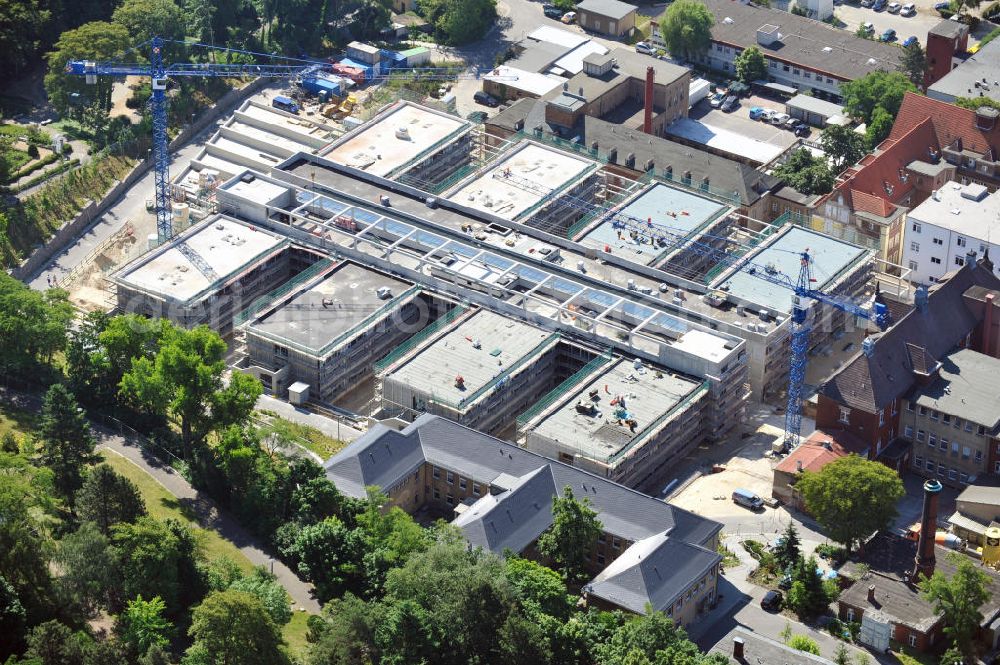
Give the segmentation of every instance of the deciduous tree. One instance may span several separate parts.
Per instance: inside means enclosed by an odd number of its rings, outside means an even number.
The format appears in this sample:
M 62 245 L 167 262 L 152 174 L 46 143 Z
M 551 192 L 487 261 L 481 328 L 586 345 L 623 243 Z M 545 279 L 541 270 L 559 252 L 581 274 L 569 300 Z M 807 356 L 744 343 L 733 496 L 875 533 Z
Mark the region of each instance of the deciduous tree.
M 50 12 L 36 0 L 6 0 L 0 3 L 0 80 L 10 80 L 21 75 L 27 65 L 33 61 L 38 51 L 44 29 L 50 18 Z
M 868 124 L 866 130 L 866 140 L 870 149 L 874 150 L 890 134 L 895 119 L 882 107 L 876 107 L 872 115 L 872 119 Z
M 792 152 L 786 161 L 776 168 L 773 173 L 787 184 L 803 194 L 822 194 L 831 191 L 835 178 L 825 160 L 816 157 L 807 149 L 801 148 Z
M 133 656 L 143 656 L 152 646 L 166 647 L 174 630 L 173 624 L 165 617 L 166 605 L 160 597 L 155 596 L 147 601 L 140 595 L 128 603 L 125 609 L 119 616 L 115 625 L 115 631 L 121 641 Z
M 54 289 L 42 293 L 29 288 L 23 283 L 0 271 L 0 329 L 4 340 L 0 347 L 0 376 L 7 376 L 30 373 L 39 363 L 47 363 L 54 353 L 63 349 L 66 342 L 66 332 L 74 314 L 65 291 Z
M 586 560 L 602 531 L 602 525 L 597 517 L 597 513 L 591 508 L 589 499 L 577 500 L 570 486 L 565 486 L 562 497 L 554 497 L 552 506 L 553 524 L 538 538 L 537 545 L 539 552 L 553 561 L 566 578 L 574 581 L 582 578 L 586 573 Z
M 714 17 L 705 5 L 695 0 L 678 0 L 669 6 L 660 22 L 660 32 L 668 51 L 674 56 L 692 59 L 705 54 L 711 45 L 711 29 L 714 24 Z
M 841 84 L 841 93 L 843 97 L 845 110 L 850 116 L 863 119 L 866 123 L 870 121 L 875 108 L 880 106 L 893 116 L 897 114 L 902 102 L 904 94 L 909 91 L 916 91 L 916 87 L 902 71 L 888 72 L 878 70 L 858 79 Z
M 260 601 L 252 595 L 238 591 L 228 590 L 210 594 L 193 612 L 189 634 L 195 640 L 192 649 L 201 650 L 207 655 L 209 663 L 221 665 L 280 665 L 289 661 L 281 648 L 283 642 L 280 633 Z
M 178 40 L 184 37 L 186 23 L 184 13 L 174 0 L 124 0 L 113 13 L 111 21 L 124 27 L 131 37 L 132 43 L 143 43 L 157 36 L 167 39 Z
M 971 662 L 975 655 L 974 642 L 983 618 L 979 609 L 989 598 L 988 586 L 989 580 L 988 576 L 977 569 L 971 561 L 957 555 L 948 555 L 957 566 L 953 575 L 949 577 L 937 570 L 930 579 L 923 578 L 919 583 L 924 598 L 934 606 L 935 612 L 944 616 L 944 632 L 965 657 L 967 662 Z
M 159 596 L 165 601 L 169 613 L 176 612 L 201 596 L 204 590 L 205 582 L 197 566 L 199 555 L 193 536 L 188 528 L 173 520 L 160 521 L 150 517 L 141 517 L 133 523 L 119 523 L 112 528 L 112 541 L 123 579 L 123 594 L 126 598 Z
M 111 60 L 133 42 L 128 30 L 120 24 L 101 21 L 95 21 L 62 33 L 51 52 L 47 55 L 48 69 L 44 83 L 49 100 L 59 113 L 65 115 L 75 108 L 80 110 L 93 101 L 106 113 L 111 107 L 112 77 L 98 77 L 95 85 L 88 85 L 82 76 L 67 75 L 64 70 L 67 60 Z
M 754 81 L 767 78 L 767 64 L 762 52 L 757 46 L 751 46 L 745 49 L 735 58 L 734 63 L 737 78 L 744 83 L 749 84 Z
M 868 151 L 866 138 L 849 127 L 837 125 L 830 125 L 821 133 L 820 144 L 833 166 L 832 170 L 834 174 L 839 174 L 847 167 L 857 163 Z
M 284 554 L 296 562 L 298 571 L 314 584 L 317 597 L 323 602 L 342 595 L 349 590 L 359 592 L 361 585 L 361 559 L 363 552 L 363 542 L 360 533 L 347 527 L 336 518 L 329 518 L 321 522 L 303 527 L 293 545 Z
M 805 471 L 796 486 L 804 498 L 808 512 L 816 518 L 833 540 L 844 545 L 850 551 L 852 547 L 880 529 L 886 528 L 896 514 L 896 503 L 904 494 L 902 482 L 896 472 L 882 464 L 851 455 L 830 463 L 817 472 Z
M 250 594 L 259 600 L 276 626 L 282 626 L 290 621 L 292 615 L 287 592 L 277 581 L 276 577 L 261 568 L 256 568 L 252 573 L 234 581 L 229 587 L 229 589 Z

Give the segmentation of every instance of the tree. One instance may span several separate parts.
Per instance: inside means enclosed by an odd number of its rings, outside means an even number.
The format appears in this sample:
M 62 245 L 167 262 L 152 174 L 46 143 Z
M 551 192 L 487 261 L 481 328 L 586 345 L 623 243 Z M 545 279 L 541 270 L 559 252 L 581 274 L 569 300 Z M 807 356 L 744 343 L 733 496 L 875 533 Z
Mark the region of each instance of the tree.
M 62 570 L 62 575 L 58 581 L 59 586 L 72 604 L 78 607 L 87 615 L 93 614 L 99 609 L 111 606 L 120 591 L 121 585 L 117 575 L 117 565 L 110 547 L 110 542 L 93 522 L 84 522 L 77 531 L 65 537 L 60 544 L 56 558 Z
M 792 152 L 786 161 L 775 169 L 773 174 L 798 191 L 804 194 L 822 194 L 831 191 L 835 178 L 825 160 L 816 157 L 807 149 L 801 148 Z
M 7 431 L 0 439 L 0 450 L 6 453 L 13 454 L 20 452 L 20 446 L 17 435 L 12 431 Z
M 132 41 L 127 29 L 121 25 L 102 21 L 95 21 L 62 33 L 51 52 L 47 55 L 48 69 L 44 82 L 49 101 L 60 114 L 67 115 L 74 108 L 82 108 L 92 101 L 97 103 L 100 109 L 106 112 L 111 108 L 112 77 L 98 77 L 96 84 L 88 85 L 81 76 L 67 75 L 64 70 L 67 61 L 72 59 L 93 60 L 110 60 L 123 51 Z
M 6 658 L 20 649 L 24 629 L 26 625 L 27 613 L 18 595 L 17 591 L 4 577 L 0 576 L 0 658 Z
M 483 22 L 474 17 L 452 10 L 443 14 L 441 18 L 435 26 L 435 33 L 441 36 L 447 44 L 461 44 L 471 42 L 481 37 L 484 31 Z M 351 31 L 354 36 L 363 39 L 374 39 L 390 22 L 391 10 L 379 0 L 362 0 L 354 15 Z M 466 4 L 481 4 L 486 11 L 495 0 L 463 0 Z M 495 3 L 493 5 L 495 16 Z M 456 4 L 462 0 L 456 0 Z
M 34 60 L 38 50 L 43 31 L 50 18 L 50 13 L 36 0 L 11 0 L 0 3 L 0 73 L 0 79 L 9 80 L 20 75 L 26 66 Z
M 739 80 L 748 85 L 755 80 L 766 79 L 767 75 L 767 63 L 760 49 L 754 45 L 742 51 L 734 60 L 736 75 Z
M 125 609 L 118 618 L 115 625 L 115 631 L 121 641 L 135 657 L 143 655 L 153 646 L 166 647 L 175 626 L 165 617 L 166 605 L 160 597 L 156 596 L 147 601 L 140 595 L 133 600 L 129 601 Z
M 131 37 L 133 43 L 143 43 L 157 36 L 167 39 L 176 40 L 183 39 L 185 31 L 185 14 L 173 0 L 126 0 L 115 10 L 112 16 L 113 23 L 123 26 Z
M 837 647 L 835 651 L 833 660 L 836 665 L 851 665 L 851 660 L 850 655 L 844 643 L 838 642 Z
M 186 16 L 187 31 L 201 41 L 208 43 L 214 43 L 214 20 L 217 10 L 215 3 L 211 0 L 184 0 L 184 12 Z
M 323 602 L 342 595 L 346 590 L 358 590 L 360 582 L 360 561 L 362 554 L 362 543 L 361 534 L 348 528 L 336 518 L 329 518 L 321 522 L 304 527 L 299 533 L 295 543 L 283 553 L 295 562 L 299 573 L 314 584 L 317 597 Z
M 367 584 L 367 592 L 372 596 L 380 595 L 387 571 L 403 564 L 413 553 L 425 550 L 432 543 L 428 532 L 413 520 L 411 516 L 397 506 L 387 507 L 388 498 L 374 488 L 368 488 L 367 506 L 356 518 L 359 532 L 363 539 L 363 569 Z M 307 523 L 314 520 L 301 520 Z M 314 479 L 318 484 L 321 479 Z
M 73 506 L 75 493 L 83 483 L 82 475 L 83 467 L 94 459 L 95 442 L 85 415 L 72 394 L 63 384 L 54 384 L 47 391 L 43 402 L 39 432 L 44 444 L 42 462 L 53 470 L 56 490 Z
M 226 343 L 207 326 L 201 325 L 189 331 L 173 326 L 166 329 L 154 358 L 133 357 L 130 370 L 125 373 L 121 382 L 121 394 L 152 413 L 169 415 L 179 420 L 185 458 L 189 457 L 192 445 L 201 442 L 210 432 L 245 422 L 252 410 L 262 390 L 260 382 L 246 374 L 233 372 L 226 386 L 224 382 Z
M 825 612 L 829 605 L 830 600 L 815 558 L 810 556 L 808 560 L 803 560 L 800 556 L 793 574 L 793 581 L 788 593 L 788 603 L 796 612 L 800 619 L 809 620 Z
M 816 655 L 820 655 L 820 650 L 817 643 L 806 635 L 797 634 L 792 636 L 788 642 L 788 646 L 794 649 Z
M 48 621 L 35 627 L 28 638 L 28 648 L 25 654 L 29 659 L 34 659 L 38 665 L 85 665 L 85 655 L 88 648 L 91 644 L 90 638 L 84 633 L 75 633 L 66 625 L 57 621 Z
M 75 329 L 69 332 L 69 338 L 66 348 L 66 358 L 68 381 L 69 386 L 80 401 L 96 406 L 113 405 L 120 376 L 113 380 L 111 363 L 99 337 L 102 332 L 106 330 L 110 322 L 110 318 L 105 312 L 98 310 L 87 314 Z
M 981 107 L 993 108 L 999 110 L 1000 110 L 1000 101 L 985 97 L 978 97 L 972 98 L 960 97 L 955 99 L 953 103 L 958 106 L 974 111 Z
M 146 514 L 145 504 L 138 489 L 132 481 L 116 472 L 108 464 L 101 464 L 90 470 L 76 496 L 76 506 L 77 514 L 81 520 L 94 522 L 106 536 L 114 525 L 123 522 L 133 522 L 138 518 Z
M 706 53 L 711 44 L 711 29 L 714 24 L 714 16 L 703 4 L 694 0 L 678 0 L 669 6 L 660 23 L 660 32 L 668 50 L 673 56 L 693 59 Z
M 840 84 L 844 103 L 844 109 L 849 116 L 863 119 L 866 123 L 870 121 L 876 106 L 880 106 L 893 116 L 897 115 L 905 92 L 916 92 L 916 87 L 903 72 L 887 72 L 879 70 L 858 79 Z
M 229 589 L 246 593 L 258 599 L 276 626 L 281 626 L 289 622 L 292 616 L 288 595 L 284 588 L 278 583 L 276 577 L 258 566 L 251 574 L 236 580 L 230 585 Z
M 859 134 L 849 127 L 837 125 L 830 125 L 821 133 L 820 144 L 833 166 L 833 173 L 839 174 L 847 167 L 856 163 L 868 152 L 865 137 Z
M 790 520 L 777 545 L 774 550 L 774 554 L 782 570 L 798 562 L 801 554 L 800 549 L 801 542 L 793 521 Z
M 429 0 L 420 3 L 420 12 L 434 27 L 436 37 L 451 45 L 462 45 L 480 39 L 494 24 L 497 17 L 495 0 Z
M 558 573 L 536 562 L 514 556 L 510 556 L 505 560 L 505 572 L 521 603 L 532 616 L 542 613 L 563 620 L 567 618 L 572 607 L 572 603 L 565 584 Z
M 989 577 L 981 571 L 977 570 L 972 562 L 962 557 L 949 555 L 951 562 L 956 564 L 955 572 L 948 578 L 940 570 L 936 571 L 930 579 L 924 578 L 918 583 L 924 598 L 933 605 L 936 613 L 944 617 L 944 634 L 951 639 L 955 647 L 964 655 L 969 663 L 974 656 L 974 643 L 983 617 L 979 609 L 989 598 Z
M 851 455 L 830 463 L 817 472 L 805 471 L 796 486 L 804 498 L 807 510 L 822 525 L 833 540 L 844 545 L 849 552 L 855 543 L 859 543 L 878 530 L 886 528 L 896 514 L 896 502 L 905 494 L 902 482 L 896 472 L 882 464 Z
M 914 42 L 911 46 L 903 47 L 903 57 L 901 63 L 901 68 L 913 85 L 919 89 L 923 87 L 928 65 L 925 52 L 922 46 L 918 42 Z
M 553 519 L 552 526 L 539 537 L 537 543 L 538 551 L 544 556 L 553 560 L 566 578 L 572 580 L 578 580 L 586 574 L 586 560 L 602 531 L 602 524 L 597 518 L 597 513 L 591 508 L 589 499 L 585 497 L 582 501 L 575 499 L 571 486 L 566 486 L 563 491 L 563 497 L 554 496 L 552 509 Z
M 879 105 L 873 112 L 871 121 L 868 124 L 866 130 L 866 140 L 870 149 L 874 149 L 889 136 L 895 119 Z
M 210 594 L 193 612 L 189 633 L 194 641 L 193 649 L 202 649 L 208 657 L 208 662 L 220 665 L 278 665 L 288 661 L 280 647 L 283 643 L 280 633 L 260 601 L 252 595 L 238 591 L 228 590 Z
M 59 289 L 51 289 L 43 293 L 31 289 L 21 282 L 0 271 L 0 329 L 3 333 L 3 342 L 0 346 L 0 375 L 6 376 L 29 373 L 36 369 L 37 364 L 49 362 L 53 354 L 63 349 L 66 342 L 66 331 L 74 317 L 73 307 L 69 304 L 66 292 Z
M 112 541 L 123 579 L 123 593 L 125 598 L 160 596 L 166 604 L 168 612 L 172 614 L 199 598 L 204 591 L 205 581 L 197 566 L 200 557 L 193 535 L 187 527 L 171 519 L 162 522 L 150 517 L 141 517 L 133 523 L 120 523 L 112 527 Z

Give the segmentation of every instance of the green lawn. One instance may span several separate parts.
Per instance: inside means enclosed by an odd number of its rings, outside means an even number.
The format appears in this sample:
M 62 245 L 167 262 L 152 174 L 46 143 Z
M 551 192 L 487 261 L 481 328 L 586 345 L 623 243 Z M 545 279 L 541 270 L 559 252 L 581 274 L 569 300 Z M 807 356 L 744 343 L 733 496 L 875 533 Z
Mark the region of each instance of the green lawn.
M 0 402 L 0 437 L 10 431 L 22 435 L 34 430 L 37 424 L 38 414 L 17 408 L 6 403 Z
M 189 525 L 195 532 L 204 549 L 205 556 L 209 560 L 224 556 L 229 558 L 245 571 L 252 571 L 253 565 L 234 544 L 222 538 L 216 532 L 200 528 L 187 512 L 171 494 L 150 475 L 123 457 L 110 451 L 101 451 L 105 461 L 119 473 L 134 482 L 144 498 L 149 514 L 158 519 L 175 518 Z M 292 655 L 299 657 L 304 657 L 308 644 L 306 640 L 308 613 L 295 610 L 290 622 L 282 627 L 282 633 Z

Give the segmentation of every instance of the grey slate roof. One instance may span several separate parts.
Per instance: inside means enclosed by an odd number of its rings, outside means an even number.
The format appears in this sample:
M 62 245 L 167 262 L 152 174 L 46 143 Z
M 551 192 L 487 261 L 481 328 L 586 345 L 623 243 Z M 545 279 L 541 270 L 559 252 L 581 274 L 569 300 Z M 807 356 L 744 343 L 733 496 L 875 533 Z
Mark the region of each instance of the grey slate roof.
M 577 498 L 587 497 L 607 533 L 634 542 L 612 565 L 621 560 L 620 569 L 602 578 L 592 595 L 610 594 L 609 600 L 640 612 L 649 601 L 658 609 L 722 559 L 717 553 L 702 546 L 720 532 L 722 525 L 574 467 L 544 457 L 446 419 L 426 413 L 400 432 L 379 424 L 324 463 L 327 476 L 343 494 L 363 498 L 367 484 L 390 489 L 424 463 L 443 467 L 479 482 L 502 485 L 510 489 L 482 497 L 454 521 L 470 542 L 500 554 L 506 548 L 521 552 L 551 525 L 552 499 L 569 485 Z M 644 565 L 634 572 L 624 565 L 639 552 L 648 552 L 649 562 L 663 561 L 654 572 Z
M 728 658 L 733 665 L 746 665 L 753 663 L 760 665 L 833 665 L 831 660 L 810 653 L 794 649 L 776 640 L 767 637 L 741 626 L 737 626 L 711 648 L 709 652 L 722 654 Z M 733 657 L 733 638 L 740 638 L 744 643 L 744 656 L 742 660 Z
M 601 15 L 615 20 L 619 20 L 636 11 L 636 6 L 617 0 L 584 0 L 576 5 L 577 10 Z
M 893 71 L 899 67 L 902 51 L 896 46 L 856 37 L 853 32 L 835 28 L 819 21 L 777 9 L 759 7 L 729 0 L 702 0 L 716 19 L 711 31 L 713 40 L 743 48 L 758 45 L 765 56 L 797 64 L 847 80 L 853 80 L 879 69 Z M 783 38 L 773 46 L 766 46 L 757 44 L 757 29 L 766 24 L 777 26 Z
M 968 263 L 929 289 L 928 302 L 924 309 L 913 308 L 884 332 L 873 335 L 874 347 L 870 357 L 860 352 L 821 386 L 818 392 L 845 406 L 873 413 L 908 393 L 914 384 L 916 373 L 931 359 L 941 358 L 954 349 L 978 325 L 978 318 L 969 308 L 962 295 L 968 290 L 977 286 L 1000 290 L 1000 279 L 993 274 L 992 267 L 981 260 Z M 920 360 L 915 367 L 913 362 L 915 357 Z M 922 351 L 916 354 L 914 347 Z
M 1000 487 L 977 485 L 969 485 L 958 495 L 957 500 L 972 503 L 979 503 L 1000 506 Z
M 993 431 L 1000 423 L 1000 360 L 968 349 L 961 349 L 945 356 L 942 360 L 938 378 L 929 385 L 917 388 L 910 398 L 915 404 L 943 412 L 986 427 L 988 431 Z

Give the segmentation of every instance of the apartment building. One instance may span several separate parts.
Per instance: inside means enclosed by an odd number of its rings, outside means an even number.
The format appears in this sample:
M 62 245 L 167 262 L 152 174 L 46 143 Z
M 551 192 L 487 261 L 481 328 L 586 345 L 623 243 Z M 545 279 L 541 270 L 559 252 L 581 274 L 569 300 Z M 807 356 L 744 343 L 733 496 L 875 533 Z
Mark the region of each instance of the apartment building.
M 499 555 L 508 550 L 537 558 L 534 542 L 552 523 L 552 501 L 571 488 L 577 498 L 587 497 L 604 529 L 588 555 L 588 568 L 594 577 L 582 588 L 583 602 L 593 606 L 644 614 L 648 603 L 683 627 L 691 626 L 714 602 L 721 558 L 716 552 L 721 525 L 572 466 L 539 455 L 440 417 L 426 414 L 399 431 L 380 424 L 324 463 L 327 476 L 344 495 L 364 498 L 367 486 L 376 485 L 406 512 L 442 515 L 459 528 L 471 545 Z
M 1000 360 L 969 349 L 960 349 L 945 356 L 928 369 L 930 374 L 901 401 L 900 423 L 903 437 L 912 443 L 911 469 L 920 476 L 936 477 L 944 484 L 963 486 L 1000 474 L 1000 456 L 996 453 L 1000 442 Z

